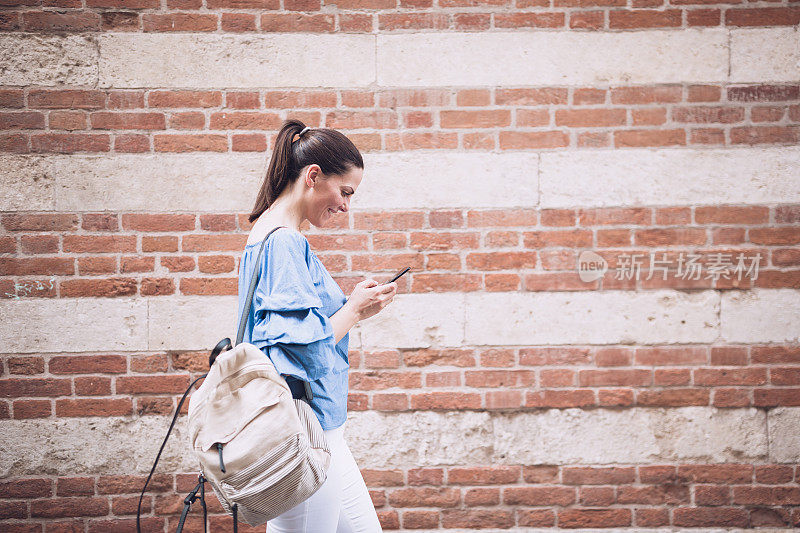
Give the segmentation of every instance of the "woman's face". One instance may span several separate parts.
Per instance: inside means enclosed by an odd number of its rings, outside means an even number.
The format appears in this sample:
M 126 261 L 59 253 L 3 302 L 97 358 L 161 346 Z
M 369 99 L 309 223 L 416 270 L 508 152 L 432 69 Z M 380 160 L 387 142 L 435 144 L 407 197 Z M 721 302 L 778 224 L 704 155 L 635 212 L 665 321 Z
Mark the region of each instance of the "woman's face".
M 313 187 L 308 206 L 306 218 L 315 226 L 320 227 L 329 225 L 335 215 L 339 213 L 344 213 L 349 210 L 350 198 L 356 191 L 363 177 L 363 169 L 353 167 L 347 173 L 339 175 L 330 175 L 323 179 L 322 174 L 317 165 L 311 165 L 307 170 L 307 180 L 313 176 Z

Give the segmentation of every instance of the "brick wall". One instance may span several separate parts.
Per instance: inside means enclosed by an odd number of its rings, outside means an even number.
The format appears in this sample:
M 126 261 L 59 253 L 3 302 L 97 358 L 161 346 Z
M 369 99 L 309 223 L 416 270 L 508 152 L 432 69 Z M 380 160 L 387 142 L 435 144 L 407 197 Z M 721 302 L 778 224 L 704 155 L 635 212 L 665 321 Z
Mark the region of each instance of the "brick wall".
M 250 226 L 247 221 L 277 130 L 287 117 L 345 132 L 365 154 L 365 176 L 348 213 L 335 216 L 330 228 L 303 227 L 312 247 L 347 294 L 365 276 L 382 280 L 409 265 L 392 306 L 351 330 L 348 438 L 385 530 L 503 530 L 599 528 L 636 530 L 800 527 L 800 50 L 800 3 L 618 2 L 533 2 L 525 0 L 345 1 L 328 5 L 312 0 L 0 0 L 0 325 L 4 345 L 0 370 L 0 530 L 10 532 L 134 531 L 138 494 L 184 388 L 206 370 L 207 353 L 223 336 L 235 338 L 238 263 Z M 182 416 L 144 501 L 145 531 L 174 531 L 185 495 L 197 481 Z M 580 253 L 596 252 L 608 268 L 596 280 L 581 279 L 577 266 Z M 210 495 L 211 531 L 230 531 L 232 522 Z M 186 530 L 203 530 L 198 508 Z

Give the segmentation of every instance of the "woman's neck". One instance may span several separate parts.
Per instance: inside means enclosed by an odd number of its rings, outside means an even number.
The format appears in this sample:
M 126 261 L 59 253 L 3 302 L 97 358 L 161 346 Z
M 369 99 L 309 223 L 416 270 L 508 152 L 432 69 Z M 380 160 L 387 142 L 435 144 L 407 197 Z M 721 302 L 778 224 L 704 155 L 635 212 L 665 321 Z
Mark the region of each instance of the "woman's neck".
M 299 211 L 287 202 L 281 202 L 281 199 L 278 199 L 266 210 L 261 214 L 257 220 L 258 223 L 267 225 L 271 227 L 280 226 L 286 226 L 300 232 L 300 227 L 303 221 L 303 218 Z

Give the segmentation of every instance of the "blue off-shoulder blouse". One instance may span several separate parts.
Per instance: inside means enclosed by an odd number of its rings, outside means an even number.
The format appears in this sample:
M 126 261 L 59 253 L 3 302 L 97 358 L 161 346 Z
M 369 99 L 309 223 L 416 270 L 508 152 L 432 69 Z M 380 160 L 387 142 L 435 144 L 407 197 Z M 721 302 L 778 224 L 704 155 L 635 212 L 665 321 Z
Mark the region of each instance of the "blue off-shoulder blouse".
M 280 374 L 286 374 L 309 382 L 313 396 L 310 404 L 324 430 L 334 429 L 345 423 L 347 414 L 349 332 L 336 344 L 333 329 L 329 318 L 344 305 L 347 299 L 341 289 L 321 262 L 312 251 L 305 236 L 293 229 L 282 227 L 273 232 L 267 240 L 260 263 L 255 265 L 262 241 L 246 245 L 239 263 L 237 331 L 248 293 L 249 285 L 256 268 L 261 272 L 253 297 L 252 307 L 246 321 L 242 342 L 249 342 L 263 351 L 270 359 Z

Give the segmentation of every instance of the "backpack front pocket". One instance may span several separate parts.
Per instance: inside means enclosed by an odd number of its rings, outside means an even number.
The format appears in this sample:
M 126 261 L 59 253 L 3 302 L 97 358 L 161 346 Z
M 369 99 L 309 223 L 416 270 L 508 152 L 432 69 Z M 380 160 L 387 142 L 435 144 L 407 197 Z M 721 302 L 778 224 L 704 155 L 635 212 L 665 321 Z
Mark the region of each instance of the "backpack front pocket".
M 310 444 L 304 434 L 298 434 L 288 439 L 252 464 L 220 482 L 230 503 L 236 503 L 246 512 L 274 517 L 288 510 L 313 494 L 326 480 L 325 462 L 319 459 L 315 453 L 309 453 Z

